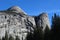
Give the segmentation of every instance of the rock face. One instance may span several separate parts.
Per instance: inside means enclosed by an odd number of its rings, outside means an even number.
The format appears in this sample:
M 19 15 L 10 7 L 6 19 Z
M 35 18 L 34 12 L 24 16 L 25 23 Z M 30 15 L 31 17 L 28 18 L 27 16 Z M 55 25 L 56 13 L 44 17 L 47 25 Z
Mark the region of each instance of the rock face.
M 35 18 L 36 23 L 37 27 L 41 27 L 43 31 L 45 30 L 46 26 L 48 26 L 50 30 L 51 27 L 50 26 L 48 15 L 45 13 L 43 13 L 41 14 Z
M 0 38 L 4 37 L 5 36 L 5 32 L 7 32 L 9 36 L 11 35 L 12 36 L 15 38 L 15 36 L 17 36 L 18 35 L 20 37 L 20 40 L 22 40 L 23 37 L 23 40 L 25 40 L 25 38 L 28 32 L 32 31 L 33 32 L 34 29 L 33 28 L 36 28 L 37 24 L 38 26 L 43 28 L 43 30 L 45 29 L 46 25 L 50 28 L 49 19 L 48 19 L 48 15 L 44 13 L 40 14 L 39 16 L 36 17 L 33 17 L 33 16 L 29 16 L 20 8 L 18 6 L 14 6 L 8 9 L 8 10 L 5 10 L 5 11 L 0 11 Z M 34 27 L 32 28 L 32 27 Z

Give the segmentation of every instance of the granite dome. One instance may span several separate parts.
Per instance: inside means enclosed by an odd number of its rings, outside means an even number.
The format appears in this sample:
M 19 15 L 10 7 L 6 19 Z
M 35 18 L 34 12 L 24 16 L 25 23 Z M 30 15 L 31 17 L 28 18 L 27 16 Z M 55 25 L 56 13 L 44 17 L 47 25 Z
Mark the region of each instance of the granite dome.
M 25 13 L 20 7 L 16 6 L 13 6 L 11 7 L 7 10 L 3 11 L 0 11 L 0 38 L 5 37 L 5 33 L 7 32 L 8 36 L 13 35 L 11 36 L 15 38 L 17 35 L 20 39 L 21 40 L 22 40 L 23 37 L 23 40 L 25 40 L 26 37 L 28 33 L 31 33 L 29 32 L 33 33 L 35 28 L 40 27 L 41 29 L 42 27 L 43 33 L 47 25 L 50 30 L 50 24 L 49 20 L 48 15 L 47 13 L 42 13 L 38 16 L 33 16 L 25 15 Z
M 18 6 L 13 6 L 11 7 L 7 10 L 12 11 L 18 13 L 27 14 Z

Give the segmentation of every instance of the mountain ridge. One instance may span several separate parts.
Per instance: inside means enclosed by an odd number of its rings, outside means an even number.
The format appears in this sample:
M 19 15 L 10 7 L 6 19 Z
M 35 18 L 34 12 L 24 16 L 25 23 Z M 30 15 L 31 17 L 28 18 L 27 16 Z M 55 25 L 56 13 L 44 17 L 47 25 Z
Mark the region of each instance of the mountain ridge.
M 1 18 L 0 23 L 0 32 L 1 30 L 0 34 L 0 38 L 4 37 L 5 35 L 6 30 L 9 36 L 10 35 L 11 35 L 15 38 L 16 35 L 20 37 L 20 40 L 22 40 L 21 37 L 23 37 L 23 39 L 25 39 L 27 34 L 27 32 L 33 31 L 32 32 L 35 30 L 32 28 L 41 27 L 44 32 L 45 29 L 47 24 L 50 30 L 50 25 L 48 15 L 46 13 L 42 13 L 38 16 L 30 16 L 26 14 L 25 13 L 24 11 L 20 10 L 18 6 L 16 7 L 15 5 L 13 8 L 12 6 L 12 10 L 10 6 L 10 8 L 11 10 L 10 10 L 0 11 L 0 20 Z M 3 32 L 3 33 L 2 34 L 2 32 Z M 23 35 L 24 36 L 22 36 L 22 35 Z

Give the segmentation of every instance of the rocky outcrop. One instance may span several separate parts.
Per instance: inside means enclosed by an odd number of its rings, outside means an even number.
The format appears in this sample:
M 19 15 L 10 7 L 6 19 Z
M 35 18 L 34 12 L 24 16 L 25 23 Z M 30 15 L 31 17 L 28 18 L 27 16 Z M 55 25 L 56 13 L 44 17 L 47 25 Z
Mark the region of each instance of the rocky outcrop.
M 43 13 L 35 17 L 35 20 L 37 27 L 41 27 L 43 31 L 45 30 L 46 26 L 48 26 L 50 30 L 51 27 L 50 26 L 49 17 L 48 19 L 48 14 L 47 13 Z
M 15 39 L 15 35 L 16 37 L 17 35 L 21 38 L 19 39 L 22 40 L 22 37 L 24 40 L 27 34 L 27 32 L 31 32 L 29 31 L 33 32 L 35 30 L 32 28 L 41 27 L 42 27 L 43 31 L 45 28 L 47 24 L 50 29 L 50 23 L 49 22 L 48 15 L 44 13 L 40 14 L 40 15 L 35 17 L 33 16 L 28 16 L 22 9 L 17 6 L 14 6 L 4 11 L 0 11 L 0 38 L 4 37 L 5 36 L 5 32 L 7 32 L 10 37 L 10 35 L 13 36 Z

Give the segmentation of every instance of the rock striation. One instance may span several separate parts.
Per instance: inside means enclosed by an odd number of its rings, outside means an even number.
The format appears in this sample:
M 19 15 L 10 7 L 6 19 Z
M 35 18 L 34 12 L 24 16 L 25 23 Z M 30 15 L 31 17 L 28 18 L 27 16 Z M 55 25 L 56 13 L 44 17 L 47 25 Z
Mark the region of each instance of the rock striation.
M 48 15 L 45 13 L 43 13 L 38 16 L 28 16 L 22 9 L 17 6 L 12 6 L 14 7 L 11 7 L 8 9 L 4 11 L 0 11 L 0 38 L 4 37 L 6 32 L 7 32 L 10 37 L 10 35 L 13 36 L 15 39 L 15 36 L 17 36 L 21 39 L 19 40 L 22 40 L 23 37 L 23 40 L 25 40 L 25 38 L 28 32 L 31 32 L 29 31 L 33 32 L 34 29 L 32 28 L 41 27 L 43 30 L 43 32 L 46 26 L 46 24 L 49 28 L 50 30 L 50 25 Z

